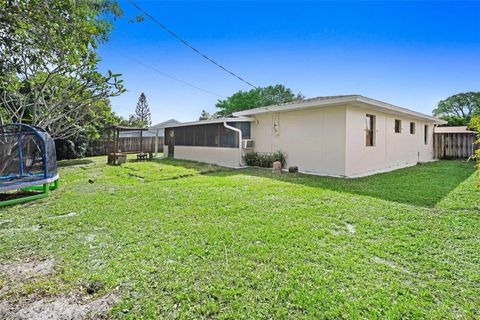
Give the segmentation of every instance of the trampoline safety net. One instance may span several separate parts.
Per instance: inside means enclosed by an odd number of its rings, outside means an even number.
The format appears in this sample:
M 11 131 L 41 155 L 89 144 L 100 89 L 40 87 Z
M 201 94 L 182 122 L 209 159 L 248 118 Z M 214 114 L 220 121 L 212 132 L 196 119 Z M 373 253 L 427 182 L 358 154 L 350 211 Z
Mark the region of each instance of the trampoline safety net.
M 37 182 L 41 184 L 49 182 L 57 178 L 57 166 L 55 146 L 54 141 L 47 132 L 40 128 L 30 126 L 23 124 L 9 124 L 0 127 L 0 191 L 12 189 L 18 189 L 28 185 L 30 186 Z

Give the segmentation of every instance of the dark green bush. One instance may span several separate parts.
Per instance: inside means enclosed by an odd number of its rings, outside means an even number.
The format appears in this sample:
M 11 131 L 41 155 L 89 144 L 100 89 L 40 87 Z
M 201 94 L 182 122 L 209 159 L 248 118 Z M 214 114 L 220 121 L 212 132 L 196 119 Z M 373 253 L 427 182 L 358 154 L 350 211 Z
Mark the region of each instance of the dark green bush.
M 244 156 L 245 163 L 249 166 L 254 166 L 270 168 L 273 167 L 273 162 L 278 161 L 282 164 L 282 167 L 284 167 L 286 163 L 286 154 L 281 151 L 277 151 L 272 154 L 253 152 L 247 152 Z
M 72 159 L 82 158 L 86 156 L 86 152 L 87 148 L 88 140 L 85 136 L 79 136 L 74 138 L 68 139 L 59 139 L 55 140 L 57 160 Z

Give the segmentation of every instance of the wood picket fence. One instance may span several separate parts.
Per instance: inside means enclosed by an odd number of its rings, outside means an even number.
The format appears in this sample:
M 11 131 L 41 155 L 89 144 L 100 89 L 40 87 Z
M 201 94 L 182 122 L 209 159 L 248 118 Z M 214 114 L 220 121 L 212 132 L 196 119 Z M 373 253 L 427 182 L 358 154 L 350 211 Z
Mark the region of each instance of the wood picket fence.
M 473 155 L 480 145 L 476 144 L 475 145 L 476 137 L 475 133 L 434 133 L 434 157 L 438 159 L 447 159 L 464 158 L 468 158 Z
M 155 143 L 156 137 L 143 137 L 143 148 L 140 148 L 140 144 L 141 140 L 140 137 L 130 137 L 126 138 L 119 138 L 119 150 L 124 153 L 137 152 L 141 150 L 144 152 L 155 152 Z M 114 145 L 114 140 L 103 140 L 90 140 L 87 149 L 87 156 L 95 156 L 106 155 L 113 151 Z M 158 152 L 163 152 L 164 137 L 158 137 Z

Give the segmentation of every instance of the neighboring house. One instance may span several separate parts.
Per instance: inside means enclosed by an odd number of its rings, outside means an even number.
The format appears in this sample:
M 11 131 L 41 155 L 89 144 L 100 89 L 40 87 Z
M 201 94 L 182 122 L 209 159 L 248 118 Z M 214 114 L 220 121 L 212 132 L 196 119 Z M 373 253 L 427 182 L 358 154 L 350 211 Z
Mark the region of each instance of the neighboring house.
M 235 118 L 201 121 L 171 125 L 166 128 L 165 151 L 175 158 L 193 160 L 231 167 L 240 167 L 244 165 L 243 156 L 248 151 L 270 153 L 280 150 L 287 154 L 287 166 L 297 166 L 300 172 L 333 176 L 357 177 L 395 169 L 433 160 L 433 134 L 435 124 L 443 124 L 447 122 L 431 116 L 358 95 L 344 95 L 312 98 L 296 102 L 247 110 L 234 113 Z
M 157 133 L 157 129 L 158 131 L 158 136 L 160 137 L 164 137 L 164 128 L 169 126 L 172 125 L 180 123 L 180 122 L 174 119 L 172 119 L 162 122 L 150 127 L 148 131 L 144 131 L 143 133 L 143 137 L 156 137 Z M 121 138 L 140 137 L 140 131 L 123 131 L 125 132 L 120 132 L 119 137 Z
M 443 126 L 441 127 L 436 127 L 435 129 L 435 133 L 441 133 L 443 134 L 454 133 L 471 134 L 475 134 L 475 131 L 474 131 L 467 129 L 467 126 Z

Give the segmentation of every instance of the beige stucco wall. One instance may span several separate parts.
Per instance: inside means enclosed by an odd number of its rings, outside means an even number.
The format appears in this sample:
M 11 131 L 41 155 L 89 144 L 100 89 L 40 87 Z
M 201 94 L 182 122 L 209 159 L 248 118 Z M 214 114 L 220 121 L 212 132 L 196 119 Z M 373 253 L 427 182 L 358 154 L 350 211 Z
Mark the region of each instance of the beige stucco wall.
M 347 137 L 346 142 L 346 175 L 351 177 L 371 174 L 380 171 L 386 171 L 415 164 L 420 161 L 421 162 L 433 160 L 433 132 L 434 126 L 433 122 L 426 122 L 404 116 L 391 115 L 370 109 L 348 106 L 346 113 L 346 133 Z M 366 135 L 365 131 L 366 127 L 366 114 L 370 114 L 375 115 L 376 119 L 375 145 L 372 147 L 366 147 Z M 402 128 L 401 133 L 395 133 L 394 127 L 396 119 L 402 120 Z M 428 134 L 428 142 L 426 146 L 424 143 L 424 125 L 429 125 Z M 416 126 L 415 134 L 410 134 L 410 122 L 415 122 Z
M 319 174 L 341 176 L 345 174 L 345 170 L 346 106 L 334 106 L 336 107 L 322 108 L 254 115 L 257 121 L 252 122 L 252 138 L 255 144 L 255 151 L 268 153 L 280 150 L 287 153 L 287 166 L 297 165 L 300 171 Z M 278 124 L 278 132 L 274 128 L 274 124 Z
M 195 161 L 208 163 L 215 164 L 227 167 L 241 167 L 242 158 L 241 154 L 242 150 L 238 148 L 228 148 L 206 147 L 178 146 L 174 146 L 174 158 L 176 159 L 191 160 Z M 167 151 L 169 146 L 166 146 Z

